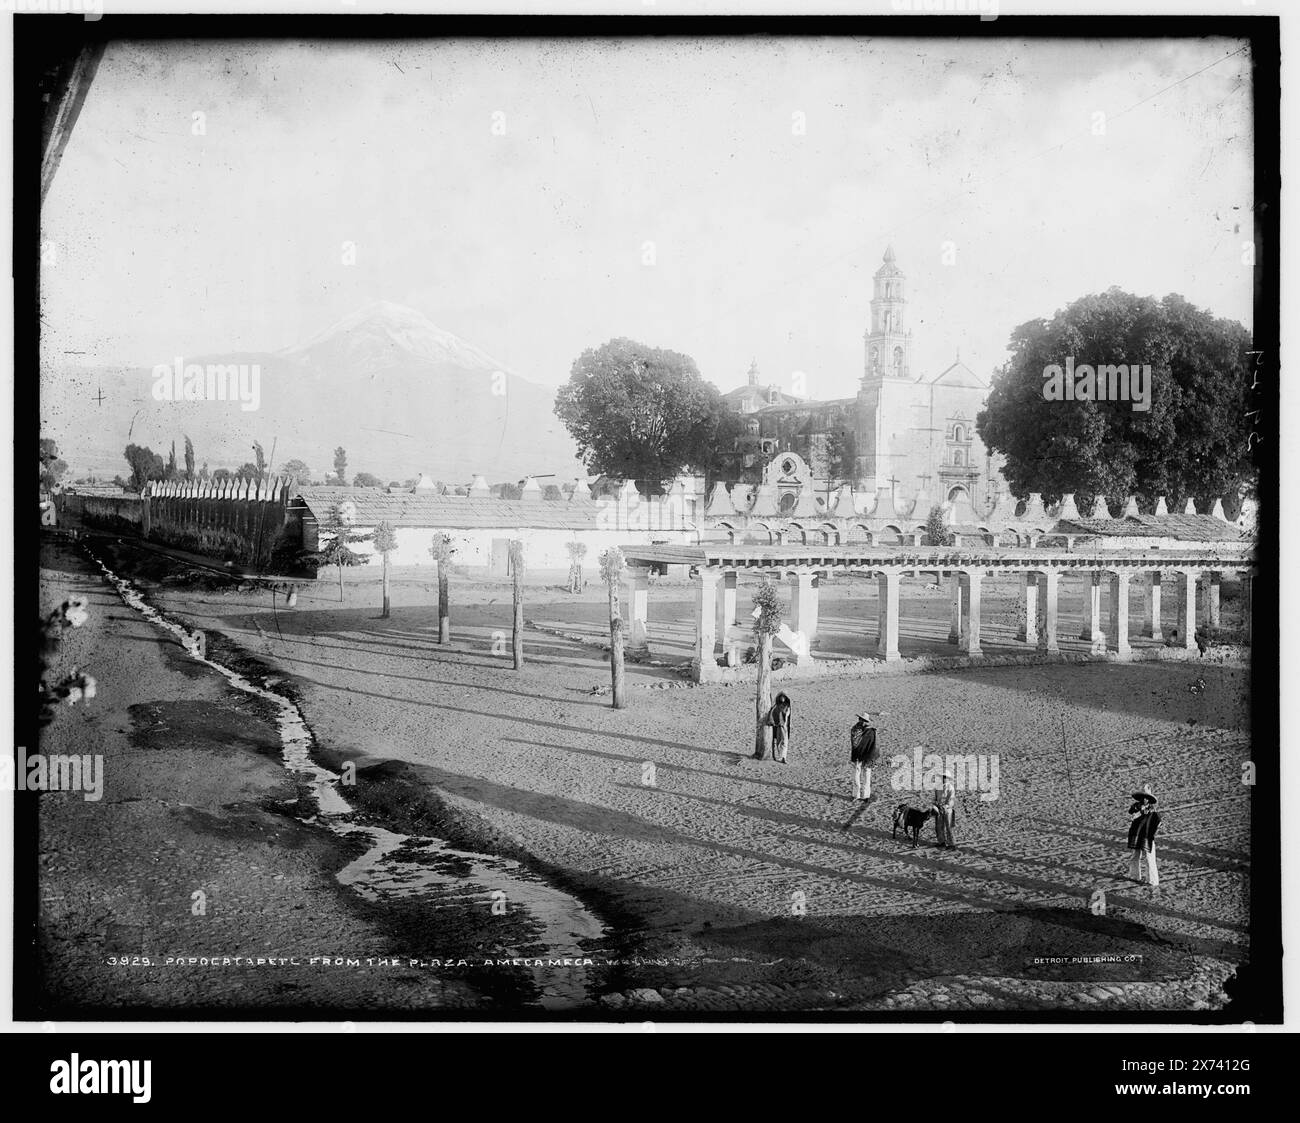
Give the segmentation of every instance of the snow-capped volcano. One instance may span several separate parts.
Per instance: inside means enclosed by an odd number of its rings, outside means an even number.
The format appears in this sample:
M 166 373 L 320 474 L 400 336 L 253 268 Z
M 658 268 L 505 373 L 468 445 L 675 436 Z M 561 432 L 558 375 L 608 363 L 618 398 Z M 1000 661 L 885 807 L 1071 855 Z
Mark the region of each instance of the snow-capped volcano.
M 252 412 L 224 402 L 156 400 L 150 370 L 108 369 L 93 372 L 94 386 L 58 372 L 43 372 L 42 430 L 71 452 L 80 447 L 86 467 L 107 475 L 127 470 L 122 452 L 128 442 L 149 446 L 166 457 L 174 440 L 179 448 L 189 435 L 199 463 L 235 469 L 249 459 L 254 440 L 274 455 L 276 468 L 291 458 L 305 461 L 317 480 L 332 472 L 335 447 L 346 448 L 349 478 L 366 471 L 386 481 L 427 475 L 452 483 L 467 483 L 478 473 L 495 482 L 551 472 L 561 481 L 582 473 L 574 443 L 554 412 L 555 391 L 517 376 L 483 350 L 442 329 L 412 308 L 379 300 L 347 316 L 305 342 L 274 353 L 245 352 L 187 358 L 199 364 L 256 364 L 260 372 L 260 405 Z M 103 390 L 102 404 L 94 395 L 95 386 Z
M 364 370 L 390 365 L 399 365 L 413 360 L 470 371 L 500 371 L 504 367 L 482 350 L 439 327 L 413 308 L 387 301 L 375 301 L 344 318 L 307 341 L 281 351 L 284 357 L 312 364 L 347 361 Z

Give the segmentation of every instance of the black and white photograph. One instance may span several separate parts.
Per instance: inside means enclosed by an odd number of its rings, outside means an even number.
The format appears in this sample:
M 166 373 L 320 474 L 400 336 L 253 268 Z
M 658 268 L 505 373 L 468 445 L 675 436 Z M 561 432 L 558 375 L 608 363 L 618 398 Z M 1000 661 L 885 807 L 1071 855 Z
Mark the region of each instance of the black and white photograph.
M 590 18 L 333 15 L 121 16 L 64 5 L 14 17 L 15 352 L 14 622 L 16 739 L 8 779 L 15 811 L 14 1018 L 25 1022 L 782 1023 L 1253 1026 L 1282 1021 L 1279 685 L 1279 47 L 1277 14 L 1231 4 L 1193 18 L 1064 18 L 980 2 L 863 4 L 850 18 L 657 16 L 637 3 Z M 31 644 L 39 651 L 39 705 L 31 705 Z

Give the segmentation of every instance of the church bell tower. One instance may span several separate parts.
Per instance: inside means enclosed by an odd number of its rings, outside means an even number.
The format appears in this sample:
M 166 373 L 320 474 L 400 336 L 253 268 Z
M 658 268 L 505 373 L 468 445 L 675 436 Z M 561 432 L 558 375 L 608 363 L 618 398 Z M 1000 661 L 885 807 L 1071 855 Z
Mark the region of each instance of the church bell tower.
M 873 297 L 870 303 L 870 323 L 865 336 L 865 361 L 864 382 L 886 379 L 911 379 L 910 364 L 910 331 L 906 326 L 905 274 L 897 267 L 894 251 L 891 245 L 886 250 L 882 264 L 873 276 Z

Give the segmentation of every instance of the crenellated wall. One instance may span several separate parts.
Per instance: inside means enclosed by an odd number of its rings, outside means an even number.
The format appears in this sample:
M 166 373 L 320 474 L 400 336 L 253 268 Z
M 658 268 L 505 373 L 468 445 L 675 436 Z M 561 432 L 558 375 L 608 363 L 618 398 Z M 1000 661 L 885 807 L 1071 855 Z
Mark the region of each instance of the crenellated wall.
M 177 547 L 251 563 L 266 563 L 286 538 L 298 537 L 289 517 L 289 481 L 281 479 L 260 483 L 243 480 L 150 483 L 145 496 L 148 510 L 148 537 Z
M 151 482 L 142 495 L 82 495 L 71 489 L 57 497 L 61 523 L 69 521 L 103 529 L 129 532 L 184 549 L 247 564 L 267 563 L 278 548 L 296 547 L 298 539 L 297 513 L 289 509 L 290 482 L 276 479 L 259 485 L 248 480 Z

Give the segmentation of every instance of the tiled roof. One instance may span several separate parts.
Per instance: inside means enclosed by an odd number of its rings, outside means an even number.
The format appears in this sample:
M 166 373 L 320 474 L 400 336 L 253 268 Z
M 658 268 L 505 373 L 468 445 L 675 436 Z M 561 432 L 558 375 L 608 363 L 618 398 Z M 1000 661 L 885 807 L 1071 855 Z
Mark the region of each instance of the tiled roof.
M 351 502 L 356 510 L 354 522 L 357 526 L 370 527 L 385 519 L 394 526 L 458 529 L 522 528 L 575 530 L 596 528 L 598 505 L 590 500 L 509 500 L 400 491 L 391 493 L 381 489 L 324 487 L 303 489 L 298 495 L 318 520 L 325 521 L 334 503 Z
M 1080 518 L 1059 521 L 1054 529 L 1057 534 L 1077 534 L 1082 533 L 1107 537 L 1148 537 L 1167 538 L 1183 541 L 1237 541 L 1246 537 L 1236 526 L 1209 515 L 1169 514 L 1165 515 L 1141 515 L 1107 519 Z
M 842 398 L 821 400 L 809 399 L 794 399 L 782 403 L 762 406 L 757 412 L 764 414 L 769 414 L 783 412 L 797 412 L 801 410 L 809 410 L 813 411 L 828 407 L 856 404 L 857 398 Z

